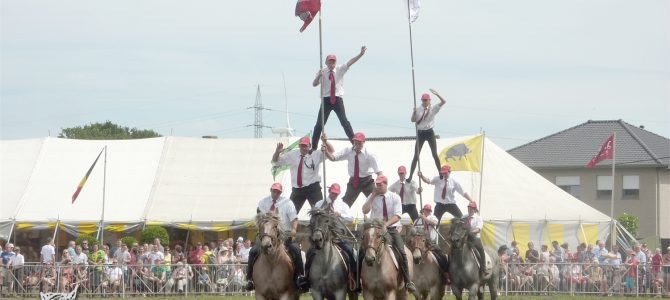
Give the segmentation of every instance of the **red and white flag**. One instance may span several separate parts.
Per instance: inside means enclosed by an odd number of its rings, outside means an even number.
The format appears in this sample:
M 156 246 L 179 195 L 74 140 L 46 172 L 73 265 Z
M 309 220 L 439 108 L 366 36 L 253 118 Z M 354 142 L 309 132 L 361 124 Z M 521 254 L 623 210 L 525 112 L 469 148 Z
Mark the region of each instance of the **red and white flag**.
M 312 21 L 316 15 L 319 11 L 321 5 L 320 0 L 298 0 L 295 10 L 295 16 L 299 17 L 304 23 L 302 27 L 300 28 L 300 32 L 303 32 Z
M 588 168 L 595 168 L 596 165 L 600 162 L 606 159 L 613 159 L 614 155 L 614 135 L 611 135 L 605 142 L 602 146 L 598 154 L 592 158 L 586 166 Z

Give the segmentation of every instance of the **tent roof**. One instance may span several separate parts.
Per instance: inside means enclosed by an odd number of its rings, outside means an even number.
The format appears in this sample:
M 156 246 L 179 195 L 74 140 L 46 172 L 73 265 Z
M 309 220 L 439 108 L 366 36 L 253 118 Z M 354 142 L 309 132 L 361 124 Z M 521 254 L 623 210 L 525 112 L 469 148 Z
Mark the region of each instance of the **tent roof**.
M 243 222 L 254 217 L 257 201 L 269 194 L 269 188 L 273 181 L 270 171 L 270 160 L 277 141 L 288 142 L 285 138 L 247 139 L 207 139 L 176 137 L 162 137 L 141 140 L 88 141 L 51 138 L 11 141 L 0 141 L 0 160 L 2 164 L 0 202 L 0 221 L 12 220 L 34 222 L 45 222 L 59 219 L 65 222 L 83 222 L 100 220 L 102 211 L 103 177 L 105 177 L 105 221 L 122 223 L 145 222 L 220 223 Z M 479 192 L 480 173 L 455 172 L 451 175 L 462 184 L 465 190 L 477 200 L 481 199 L 481 212 L 485 220 L 554 221 L 572 221 L 607 222 L 609 217 L 586 205 L 531 170 L 488 139 L 484 145 L 483 181 L 482 196 Z M 398 179 L 394 172 L 399 165 L 408 163 L 413 154 L 414 141 L 367 141 L 366 147 L 378 156 L 382 169 L 392 182 Z M 107 148 L 106 176 L 105 175 L 104 153 L 75 203 L 71 204 L 71 197 L 80 181 L 99 152 L 106 144 Z M 326 166 L 327 184 L 334 182 L 347 184 L 346 162 L 328 162 Z M 426 176 L 436 176 L 429 149 L 424 149 L 421 156 Z M 466 139 L 471 137 L 438 139 L 438 150 Z M 362 218 L 361 208 L 365 198 L 361 194 L 352 209 L 355 216 Z M 423 203 L 432 203 L 433 187 L 424 185 Z M 337 150 L 350 145 L 344 141 L 331 141 Z M 290 187 L 288 171 L 277 180 Z M 458 204 L 464 212 L 467 200 L 458 198 Z M 307 203 L 300 213 L 301 219 L 306 219 Z M 289 197 L 290 189 L 283 195 Z

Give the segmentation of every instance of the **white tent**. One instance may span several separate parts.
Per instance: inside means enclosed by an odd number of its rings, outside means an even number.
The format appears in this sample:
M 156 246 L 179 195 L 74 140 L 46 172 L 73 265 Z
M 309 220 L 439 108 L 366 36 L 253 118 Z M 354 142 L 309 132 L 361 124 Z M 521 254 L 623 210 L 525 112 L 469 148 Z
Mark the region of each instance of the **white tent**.
M 254 139 L 208 139 L 173 137 L 162 137 L 142 140 L 93 141 L 52 138 L 0 141 L 1 184 L 0 195 L 0 238 L 7 238 L 14 227 L 37 228 L 53 227 L 58 222 L 76 232 L 78 227 L 94 226 L 102 219 L 103 180 L 105 200 L 104 220 L 108 230 L 124 230 L 143 224 L 160 224 L 184 228 L 221 231 L 240 226 L 248 226 L 254 215 L 257 201 L 268 195 L 273 179 L 270 172 L 270 160 L 277 142 L 290 143 L 286 138 Z M 586 205 L 534 172 L 489 140 L 485 138 L 483 158 L 483 173 L 453 172 L 452 176 L 462 184 L 468 193 L 480 202 L 481 213 L 486 222 L 484 233 L 484 244 L 499 245 L 515 239 L 520 242 L 531 240 L 542 243 L 552 240 L 592 243 L 607 236 L 610 218 Z M 396 179 L 395 171 L 400 164 L 408 165 L 414 152 L 414 140 L 366 141 L 366 147 L 378 156 L 382 169 L 392 182 Z M 337 182 L 344 186 L 348 179 L 346 162 L 327 162 L 327 184 Z M 71 203 L 72 194 L 97 155 L 107 145 L 107 152 L 101 157 L 76 201 Z M 424 174 L 429 177 L 437 175 L 428 147 L 424 147 L 421 157 Z M 438 150 L 469 138 L 459 137 L 438 140 Z M 352 209 L 359 222 L 363 218 L 361 207 L 365 199 L 361 194 Z M 278 180 L 286 186 L 284 197 L 290 194 L 290 178 L 287 170 Z M 424 186 L 423 203 L 432 203 L 433 186 Z M 332 141 L 336 150 L 350 145 L 344 141 Z M 305 221 L 309 205 L 305 204 L 299 215 Z M 467 200 L 459 198 L 458 204 L 464 212 Z

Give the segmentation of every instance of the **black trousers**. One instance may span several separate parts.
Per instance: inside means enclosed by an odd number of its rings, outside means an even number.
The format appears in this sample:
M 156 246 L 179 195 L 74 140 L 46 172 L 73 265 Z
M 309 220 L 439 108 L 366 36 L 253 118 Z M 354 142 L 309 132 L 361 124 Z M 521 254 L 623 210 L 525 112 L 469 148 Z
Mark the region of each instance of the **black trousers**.
M 359 178 L 359 184 L 357 188 L 353 188 L 353 182 L 354 178 L 351 176 L 347 184 L 347 189 L 342 199 L 350 208 L 353 204 L 361 192 L 367 197 L 372 193 L 375 187 L 374 181 L 371 176 Z
M 422 147 L 425 141 L 428 141 L 437 171 L 439 173 L 441 168 L 436 146 L 436 140 L 435 135 L 433 129 L 426 130 L 418 130 L 414 156 L 411 165 L 410 173 L 409 174 L 408 179 L 411 179 L 415 170 L 419 157 Z
M 480 270 L 481 269 L 485 269 L 485 261 L 486 263 L 485 256 L 485 252 L 480 238 L 478 238 L 473 234 L 469 234 L 469 238 L 468 239 L 471 245 L 478 251 L 479 255 Z
M 452 203 L 448 204 L 440 203 L 436 203 L 435 210 L 435 215 L 438 220 L 438 224 L 442 223 L 441 222 L 441 218 L 445 212 L 449 212 L 453 217 L 458 218 L 462 218 L 463 214 L 462 213 L 456 204 Z
M 416 206 L 416 204 L 403 204 L 402 207 L 402 211 L 403 215 L 405 213 L 409 214 L 413 224 L 415 221 L 415 220 L 419 218 L 418 213 Z
M 294 266 L 294 283 L 297 283 L 298 276 L 302 276 L 304 273 L 304 267 L 299 247 L 296 244 L 292 243 L 291 238 L 284 240 L 284 244 L 287 249 L 288 254 L 290 255 Z M 254 265 L 256 261 L 260 251 L 260 242 L 257 238 L 255 245 L 250 249 L 249 253 L 247 269 L 246 276 L 247 280 L 253 280 L 252 274 Z
M 289 199 L 293 202 L 297 212 L 299 212 L 304 204 L 305 200 L 308 200 L 311 207 L 313 207 L 318 201 L 323 199 L 322 189 L 319 182 L 315 182 L 307 186 L 303 186 L 302 188 L 292 188 L 292 192 Z
M 351 125 L 346 116 L 346 115 L 342 97 L 336 97 L 336 101 L 335 104 L 331 104 L 330 97 L 324 97 L 322 102 L 324 110 L 323 114 L 324 118 L 323 124 L 326 124 L 329 117 L 330 111 L 335 111 L 336 114 L 346 134 L 350 141 L 352 140 L 354 133 Z M 316 124 L 314 127 L 312 139 L 312 149 L 315 150 L 318 148 L 318 143 L 321 135 L 322 129 L 322 119 L 321 108 L 320 108 Z
M 429 245 L 430 251 L 432 251 L 435 256 L 442 271 L 443 272 L 449 272 L 449 263 L 447 258 L 443 251 L 429 238 L 431 237 L 427 237 L 425 242 Z

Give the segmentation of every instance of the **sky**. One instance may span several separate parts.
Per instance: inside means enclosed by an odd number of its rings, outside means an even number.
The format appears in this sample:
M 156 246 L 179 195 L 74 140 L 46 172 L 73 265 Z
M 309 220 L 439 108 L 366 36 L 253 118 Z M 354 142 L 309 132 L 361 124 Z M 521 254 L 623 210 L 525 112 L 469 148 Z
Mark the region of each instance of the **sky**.
M 109 120 L 123 126 L 154 130 L 163 135 L 198 137 L 211 134 L 222 138 L 253 138 L 254 106 L 258 85 L 263 103 L 263 126 L 286 127 L 287 114 L 297 135 L 303 135 L 313 128 L 319 108 L 319 89 L 310 85 L 321 64 L 318 19 L 300 34 L 301 21 L 294 15 L 295 1 L 125 1 L 60 1 L 6 0 L 0 1 L 0 140 L 57 136 L 61 129 Z M 436 120 L 435 133 L 445 137 L 476 134 L 481 132 L 506 150 L 591 120 L 622 120 L 670 138 L 670 0 L 455 1 L 423 0 L 418 20 L 412 24 L 416 97 L 434 87 L 448 100 Z M 414 101 L 407 9 L 402 0 L 322 0 L 322 35 L 323 55 L 336 54 L 341 64 L 357 54 L 363 44 L 369 50 L 346 74 L 344 81 L 346 111 L 355 131 L 364 131 L 368 137 L 413 136 L 415 126 L 409 121 Z M 332 115 L 325 129 L 330 137 L 345 137 L 337 118 Z M 265 138 L 274 136 L 268 127 L 262 131 Z

